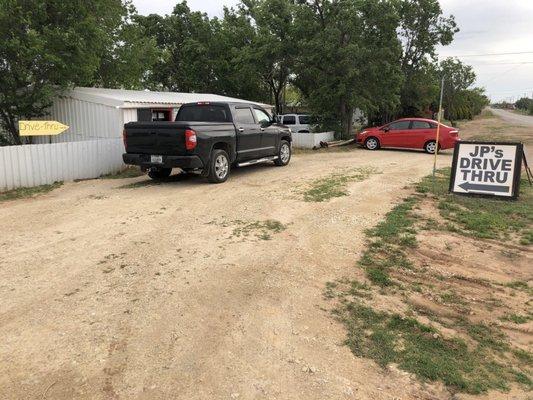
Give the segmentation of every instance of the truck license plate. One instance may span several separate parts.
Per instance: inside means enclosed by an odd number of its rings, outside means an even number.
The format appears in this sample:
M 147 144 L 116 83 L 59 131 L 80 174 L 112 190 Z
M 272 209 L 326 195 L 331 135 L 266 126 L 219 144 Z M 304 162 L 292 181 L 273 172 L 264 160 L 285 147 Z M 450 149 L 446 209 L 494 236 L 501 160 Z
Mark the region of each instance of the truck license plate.
M 151 163 L 163 164 L 163 156 L 153 155 L 151 155 Z

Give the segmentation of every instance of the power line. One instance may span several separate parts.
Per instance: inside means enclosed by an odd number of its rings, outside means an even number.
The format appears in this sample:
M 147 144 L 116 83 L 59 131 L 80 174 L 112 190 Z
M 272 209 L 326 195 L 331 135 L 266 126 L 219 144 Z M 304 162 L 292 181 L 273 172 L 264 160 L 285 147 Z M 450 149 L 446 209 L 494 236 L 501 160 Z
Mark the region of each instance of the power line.
M 484 66 L 503 65 L 518 65 L 533 64 L 533 62 L 511 62 L 507 63 L 487 63 L 471 64 L 469 65 L 476 66 Z
M 491 95 L 493 93 L 511 93 L 524 92 L 528 92 L 533 91 L 533 88 L 529 88 L 531 89 L 517 89 L 513 90 L 495 91 L 490 91 Z
M 464 57 L 462 58 L 471 57 L 491 56 L 516 55 L 523 54 L 533 54 L 533 51 L 526 51 L 522 52 L 518 52 L 498 53 L 491 53 L 471 54 L 460 55 L 450 56 L 451 57 Z

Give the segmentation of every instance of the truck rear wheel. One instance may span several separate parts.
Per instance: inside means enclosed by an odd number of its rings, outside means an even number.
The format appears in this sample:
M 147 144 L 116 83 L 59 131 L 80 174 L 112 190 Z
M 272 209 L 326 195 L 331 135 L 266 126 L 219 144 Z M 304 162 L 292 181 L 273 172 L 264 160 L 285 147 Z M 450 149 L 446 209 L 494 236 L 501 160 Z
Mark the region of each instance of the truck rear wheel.
M 278 153 L 278 157 L 274 162 L 276 166 L 285 166 L 289 164 L 291 157 L 292 153 L 290 144 L 287 140 L 282 140 L 280 144 L 280 148 Z
M 148 173 L 148 175 L 151 179 L 155 180 L 159 180 L 167 178 L 171 175 L 172 169 L 173 168 L 151 168 Z
M 228 155 L 225 150 L 219 149 L 215 149 L 211 155 L 208 175 L 207 177 L 209 182 L 217 184 L 225 182 L 228 179 L 230 171 L 230 163 Z

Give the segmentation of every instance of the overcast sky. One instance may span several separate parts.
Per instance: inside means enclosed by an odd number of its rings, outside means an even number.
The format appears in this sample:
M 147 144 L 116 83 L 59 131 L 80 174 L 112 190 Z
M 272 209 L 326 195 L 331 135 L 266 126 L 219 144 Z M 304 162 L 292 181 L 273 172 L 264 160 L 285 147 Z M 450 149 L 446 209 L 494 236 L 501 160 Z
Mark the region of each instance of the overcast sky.
M 526 95 L 533 98 L 533 0 L 441 0 L 442 7 L 446 15 L 453 14 L 461 30 L 457 35 L 452 45 L 438 49 L 441 57 L 460 56 L 461 60 L 473 66 L 477 74 L 478 80 L 477 85 L 485 87 L 492 100 L 512 99 Z M 170 13 L 177 1 L 167 0 L 132 0 L 139 12 L 146 15 L 151 13 L 166 14 Z M 207 12 L 211 16 L 222 16 L 222 5 L 233 6 L 237 4 L 239 0 L 188 0 L 191 9 Z M 530 52 L 526 54 L 501 55 L 497 56 L 468 56 L 471 55 L 501 53 L 516 53 L 519 52 Z

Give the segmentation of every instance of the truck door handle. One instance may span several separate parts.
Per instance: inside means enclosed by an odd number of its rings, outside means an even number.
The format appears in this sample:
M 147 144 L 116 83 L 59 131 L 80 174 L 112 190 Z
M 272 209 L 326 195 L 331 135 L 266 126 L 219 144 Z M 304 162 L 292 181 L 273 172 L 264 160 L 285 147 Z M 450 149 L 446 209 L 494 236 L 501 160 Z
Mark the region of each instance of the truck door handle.
M 238 130 L 241 134 L 242 133 L 244 132 L 244 128 L 240 127 L 242 128 L 238 128 Z

